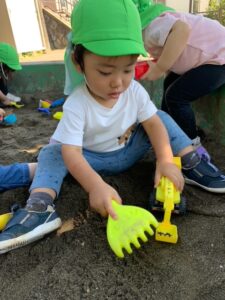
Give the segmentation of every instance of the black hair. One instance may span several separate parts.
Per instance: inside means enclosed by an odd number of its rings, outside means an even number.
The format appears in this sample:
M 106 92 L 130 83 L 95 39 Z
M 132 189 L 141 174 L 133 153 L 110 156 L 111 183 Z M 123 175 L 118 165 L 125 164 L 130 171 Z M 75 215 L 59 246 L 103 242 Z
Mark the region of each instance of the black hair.
M 84 71 L 84 53 L 88 51 L 82 44 L 77 44 L 79 45 L 74 46 L 74 59 L 79 65 L 82 71 Z
M 73 55 L 74 61 L 76 61 L 77 65 L 78 63 L 80 67 L 83 72 L 84 72 L 84 54 L 88 52 L 90 53 L 90 51 L 85 48 L 82 44 L 74 45 L 73 43 Z M 135 54 L 131 54 L 130 56 L 137 55 Z
M 0 62 L 0 77 L 3 78 L 4 81 L 7 81 L 11 75 L 15 70 L 11 69 L 9 66 L 4 63 Z
M 15 70 L 10 68 L 7 64 L 3 63 L 2 64 L 4 71 L 8 73 L 9 72 L 15 72 Z

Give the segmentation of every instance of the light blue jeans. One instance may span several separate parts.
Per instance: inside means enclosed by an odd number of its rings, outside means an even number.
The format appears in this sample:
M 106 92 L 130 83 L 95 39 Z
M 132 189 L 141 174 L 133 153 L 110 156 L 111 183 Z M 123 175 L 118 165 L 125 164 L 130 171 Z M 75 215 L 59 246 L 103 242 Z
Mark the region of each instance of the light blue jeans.
M 122 149 L 110 152 L 102 153 L 95 152 L 83 149 L 83 154 L 85 158 L 95 171 L 102 175 L 112 175 L 120 173 L 128 169 L 145 156 L 152 146 L 151 145 L 147 135 L 140 124 L 133 133 L 126 146 Z M 38 158 L 38 166 L 30 190 L 37 188 L 49 188 L 54 190 L 58 196 L 64 177 L 67 175 L 68 171 L 64 163 L 61 152 L 61 144 L 49 144 L 42 149 Z M 170 142 L 174 156 L 180 151 L 191 144 L 192 142 L 169 115 L 162 111 L 158 111 L 158 114 L 168 131 Z
M 30 180 L 29 168 L 27 163 L 17 163 L 5 166 L 0 166 L 0 192 L 6 191 L 7 190 L 16 188 L 30 185 L 31 179 Z

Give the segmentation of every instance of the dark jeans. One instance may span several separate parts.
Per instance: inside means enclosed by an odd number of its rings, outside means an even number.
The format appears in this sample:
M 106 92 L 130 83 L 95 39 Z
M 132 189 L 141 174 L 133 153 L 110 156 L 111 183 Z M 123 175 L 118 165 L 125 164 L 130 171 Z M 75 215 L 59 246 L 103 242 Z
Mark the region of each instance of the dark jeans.
M 166 112 L 170 114 L 177 123 L 189 137 L 189 138 L 194 139 L 197 135 L 195 115 L 191 106 L 191 103 L 199 98 L 208 94 L 217 89 L 225 83 L 225 65 L 211 65 L 203 65 L 187 72 L 182 75 L 180 75 L 170 72 L 165 79 L 164 84 L 164 88 L 161 109 Z
M 0 75 L 0 91 L 5 95 L 7 95 L 8 91 L 7 84 L 4 82 L 3 77 L 2 79 Z

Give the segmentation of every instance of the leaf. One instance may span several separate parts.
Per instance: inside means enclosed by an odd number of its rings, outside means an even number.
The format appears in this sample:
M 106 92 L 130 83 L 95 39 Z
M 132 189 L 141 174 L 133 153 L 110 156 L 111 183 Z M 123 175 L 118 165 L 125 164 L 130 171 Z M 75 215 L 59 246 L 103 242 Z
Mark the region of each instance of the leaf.
M 69 219 L 64 222 L 63 223 L 61 227 L 57 230 L 57 236 L 59 236 L 63 234 L 65 232 L 73 230 L 75 227 L 74 219 L 72 218 L 70 219 Z

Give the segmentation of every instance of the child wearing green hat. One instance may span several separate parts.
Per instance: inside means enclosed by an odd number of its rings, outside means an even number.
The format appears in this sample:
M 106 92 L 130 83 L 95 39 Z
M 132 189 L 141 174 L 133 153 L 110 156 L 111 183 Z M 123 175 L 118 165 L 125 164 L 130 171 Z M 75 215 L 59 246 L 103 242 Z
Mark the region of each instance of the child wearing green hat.
M 122 198 L 115 189 L 104 181 L 101 175 L 115 175 L 128 169 L 147 154 L 150 148 L 154 148 L 157 161 L 155 175 L 155 186 L 157 186 L 162 176 L 167 176 L 181 192 L 184 185 L 183 175 L 173 162 L 173 155 L 181 156 L 183 166 L 182 171 L 188 182 L 196 185 L 208 191 L 219 193 L 225 193 L 225 177 L 216 167 L 204 160 L 194 151 L 190 140 L 168 114 L 158 110 L 150 99 L 148 94 L 140 84 L 133 80 L 134 69 L 139 54 L 146 55 L 142 40 L 140 18 L 134 4 L 129 0 L 80 0 L 73 11 L 72 18 L 72 40 L 74 47 L 72 58 L 74 65 L 73 71 L 81 76 L 83 80 L 77 84 L 65 103 L 63 108 L 64 113 L 52 137 L 52 143 L 42 149 L 39 155 L 37 168 L 30 190 L 31 192 L 25 208 L 16 211 L 4 230 L 0 235 L 0 253 L 4 253 L 16 248 L 23 246 L 41 238 L 46 234 L 56 229 L 61 225 L 61 221 L 54 208 L 53 201 L 58 195 L 64 178 L 68 172 L 77 180 L 88 194 L 91 208 L 95 210 L 103 216 L 111 215 L 114 219 L 118 218 L 112 207 L 112 198 L 122 204 Z
M 192 140 L 193 144 L 200 154 L 208 156 L 206 151 L 201 146 L 200 139 L 196 125 L 196 121 L 194 112 L 192 108 L 192 102 L 205 95 L 209 94 L 225 84 L 225 27 L 221 25 L 218 21 L 210 19 L 201 15 L 195 15 L 188 13 L 175 12 L 175 10 L 162 4 L 153 4 L 148 0 L 133 0 L 139 11 L 142 25 L 143 37 L 145 48 L 153 58 L 157 60 L 156 64 L 150 61 L 150 66 L 149 71 L 140 79 L 156 80 L 165 75 L 163 96 L 162 100 L 161 109 L 170 114 L 177 123 Z
M 7 82 L 13 72 L 17 70 L 21 70 L 21 66 L 19 62 L 18 55 L 15 49 L 10 45 L 6 43 L 1 42 L 0 45 L 0 103 L 4 106 L 10 105 L 11 101 L 18 102 L 20 101 L 20 98 L 8 93 Z M 28 186 L 31 182 L 35 172 L 36 167 L 36 163 L 17 163 L 5 166 L 0 165 L 0 192 L 10 189 L 17 188 L 23 186 Z M 4 109 L 0 108 L 0 123 L 2 122 L 4 117 L 6 113 Z
M 8 79 L 12 78 L 12 73 L 18 70 L 22 69 L 20 64 L 19 61 L 18 55 L 14 47 L 6 43 L 1 42 L 0 45 L 0 105 L 1 105 L 5 106 L 10 105 L 11 102 L 20 102 L 21 98 L 12 94 L 8 92 L 8 84 L 7 86 Z

